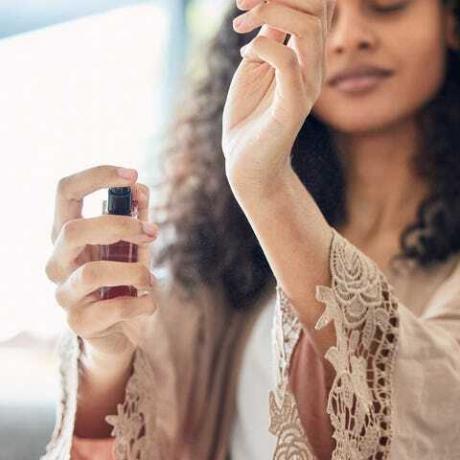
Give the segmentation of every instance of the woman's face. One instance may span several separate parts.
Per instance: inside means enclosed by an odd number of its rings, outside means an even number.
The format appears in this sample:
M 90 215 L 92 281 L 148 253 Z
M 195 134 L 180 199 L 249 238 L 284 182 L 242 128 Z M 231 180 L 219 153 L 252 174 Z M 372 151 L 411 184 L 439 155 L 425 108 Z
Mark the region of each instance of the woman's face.
M 326 82 L 313 109 L 313 114 L 336 131 L 349 134 L 363 132 L 378 131 L 411 117 L 428 101 L 433 97 L 442 84 L 445 74 L 446 48 L 454 43 L 455 37 L 454 32 L 455 22 L 453 14 L 438 0 L 337 0 L 333 23 L 326 46 Z M 378 79 L 376 84 L 362 91 L 352 90 L 344 83 L 340 86 L 331 86 L 328 81 L 337 73 L 359 65 L 377 66 L 392 72 L 389 76 Z

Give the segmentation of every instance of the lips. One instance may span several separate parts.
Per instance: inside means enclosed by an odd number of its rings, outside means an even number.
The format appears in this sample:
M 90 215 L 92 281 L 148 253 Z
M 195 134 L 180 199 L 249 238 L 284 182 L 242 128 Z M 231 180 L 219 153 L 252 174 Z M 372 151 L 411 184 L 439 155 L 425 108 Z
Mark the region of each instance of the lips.
M 388 76 L 393 73 L 391 70 L 380 67 L 374 66 L 358 66 L 360 67 L 349 68 L 344 71 L 334 74 L 328 81 L 329 86 L 335 86 L 345 81 L 350 81 L 354 79 L 365 78 L 379 77 Z

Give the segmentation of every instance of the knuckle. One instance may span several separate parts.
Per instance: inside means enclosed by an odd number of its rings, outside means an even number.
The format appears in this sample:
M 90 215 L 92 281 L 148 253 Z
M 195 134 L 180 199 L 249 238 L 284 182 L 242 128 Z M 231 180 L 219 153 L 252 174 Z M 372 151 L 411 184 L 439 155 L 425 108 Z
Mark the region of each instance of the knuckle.
M 271 9 L 271 5 L 268 3 L 260 3 L 260 4 L 256 6 L 251 10 L 246 13 L 252 20 L 256 20 L 256 21 L 260 20 L 267 19 L 268 14 L 270 9 Z
M 60 178 L 57 185 L 57 190 L 59 194 L 65 195 L 68 189 L 68 187 L 70 180 L 70 176 L 67 176 Z
M 112 172 L 113 170 L 115 173 L 117 168 L 116 168 L 106 164 L 101 164 L 94 166 L 93 171 L 97 174 L 103 174 L 108 172 Z
M 263 45 L 266 40 L 267 39 L 263 36 L 257 35 L 252 41 L 253 46 L 257 47 Z
M 141 225 L 141 223 L 134 222 L 134 220 L 138 220 L 132 218 L 128 216 L 114 215 L 106 215 L 107 218 L 113 227 L 116 234 L 124 234 L 132 232 L 133 222 L 136 227 L 137 231 L 137 227 Z
M 57 280 L 57 273 L 56 266 L 55 262 L 53 258 L 51 258 L 46 262 L 45 269 L 45 273 L 48 279 L 52 281 L 52 282 L 56 282 Z
M 126 319 L 132 316 L 132 309 L 129 304 L 128 300 L 124 299 L 120 299 L 116 304 L 115 310 L 116 312 L 116 316 L 120 319 Z
M 96 262 L 89 262 L 79 267 L 76 281 L 74 278 L 74 282 L 79 282 L 86 286 L 94 286 L 96 283 L 98 278 L 98 274 L 100 270 L 99 264 Z
M 150 293 L 149 295 L 145 295 L 140 298 L 139 301 L 141 302 L 140 309 L 140 314 L 143 315 L 151 316 L 157 310 L 158 306 L 158 304 L 155 296 Z
M 285 68 L 292 69 L 296 67 L 297 67 L 298 63 L 297 57 L 295 53 L 296 52 L 291 49 L 286 47 L 286 50 L 283 57 L 283 65 Z
M 68 241 L 72 240 L 75 236 L 77 229 L 77 225 L 76 220 L 69 220 L 62 225 L 61 231 L 63 238 Z
M 66 308 L 66 296 L 62 285 L 58 285 L 55 290 L 55 298 L 57 302 L 61 307 Z
M 105 177 L 108 179 L 119 178 L 118 173 L 118 167 L 114 165 L 110 164 L 107 164 L 103 163 L 105 164 L 100 164 L 95 166 L 90 170 L 92 175 L 95 177 Z
M 138 182 L 137 185 L 140 192 L 146 196 L 147 200 L 149 199 L 150 195 L 150 191 L 149 187 L 145 184 Z
M 138 285 L 143 286 L 150 286 L 151 282 L 151 277 L 150 272 L 144 265 L 140 263 L 136 263 L 135 268 L 135 281 Z
M 75 291 L 73 290 L 78 290 L 79 287 L 82 282 L 82 274 L 81 274 L 83 266 L 79 266 L 76 270 L 72 272 L 66 282 L 67 282 L 69 289 Z
M 266 2 L 264 1 L 260 3 L 255 7 L 254 7 L 252 11 L 257 12 L 259 12 L 259 14 L 264 13 L 268 10 L 272 9 L 274 5 L 269 2 Z
M 70 311 L 67 316 L 67 323 L 70 328 L 78 335 L 82 335 L 81 333 L 83 330 L 83 320 L 82 315 L 80 311 L 76 309 L 75 309 L 71 311 Z

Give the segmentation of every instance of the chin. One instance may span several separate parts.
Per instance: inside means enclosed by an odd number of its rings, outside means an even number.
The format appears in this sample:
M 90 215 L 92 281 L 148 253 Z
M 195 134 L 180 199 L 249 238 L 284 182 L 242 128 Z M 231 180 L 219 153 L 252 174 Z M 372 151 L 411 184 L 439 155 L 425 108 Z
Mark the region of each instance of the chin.
M 353 104 L 333 103 L 329 101 L 327 106 L 322 107 L 335 107 L 334 111 L 315 108 L 311 112 L 316 118 L 329 127 L 333 131 L 350 134 L 378 133 L 393 129 L 399 125 L 404 124 L 409 120 L 413 119 L 420 108 L 418 103 L 410 104 L 409 102 L 405 108 L 401 106 L 397 107 L 390 102 L 396 99 L 390 98 L 386 98 L 386 100 L 381 102 L 374 100 L 372 104 L 363 103 L 354 105 Z
M 358 114 L 349 113 L 347 117 L 340 117 L 335 114 L 334 118 L 324 119 L 318 116 L 316 117 L 334 131 L 349 134 L 363 134 L 375 132 L 381 132 L 395 126 L 402 118 L 391 116 L 391 117 L 382 115 L 384 114 L 369 113 L 363 113 L 363 110 Z

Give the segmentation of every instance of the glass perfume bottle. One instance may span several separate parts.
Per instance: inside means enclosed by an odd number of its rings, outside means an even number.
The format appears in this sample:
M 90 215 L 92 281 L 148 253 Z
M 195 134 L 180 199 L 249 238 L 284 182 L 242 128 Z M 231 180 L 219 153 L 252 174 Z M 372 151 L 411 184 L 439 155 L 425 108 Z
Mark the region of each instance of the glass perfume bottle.
M 103 201 L 103 214 L 123 215 L 138 218 L 138 203 L 133 198 L 133 192 L 131 187 L 111 187 L 108 191 L 108 199 Z M 130 242 L 122 240 L 109 245 L 99 245 L 99 256 L 100 260 L 107 260 L 123 262 L 136 262 L 138 259 L 138 245 Z M 137 289 L 133 286 L 110 286 L 100 288 L 100 299 L 109 299 L 121 296 L 137 296 Z

